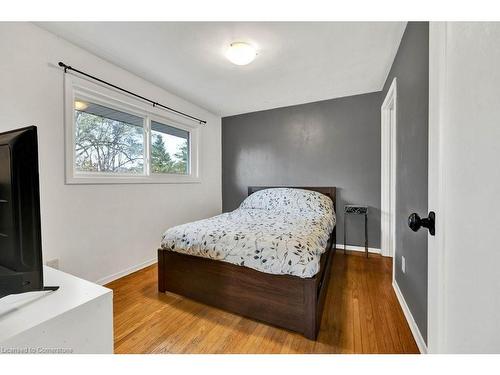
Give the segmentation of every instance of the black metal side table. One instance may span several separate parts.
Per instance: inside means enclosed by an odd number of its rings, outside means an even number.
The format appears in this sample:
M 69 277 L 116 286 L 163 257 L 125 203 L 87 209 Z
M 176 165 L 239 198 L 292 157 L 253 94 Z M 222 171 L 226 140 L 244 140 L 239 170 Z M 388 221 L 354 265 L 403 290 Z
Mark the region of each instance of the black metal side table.
M 346 253 L 346 249 L 347 229 L 346 231 L 347 224 L 346 219 L 346 215 L 350 214 L 355 215 L 364 215 L 365 231 L 365 249 L 366 257 L 368 257 L 368 240 L 367 225 L 367 221 L 368 207 L 361 205 L 345 205 L 344 210 L 344 254 Z

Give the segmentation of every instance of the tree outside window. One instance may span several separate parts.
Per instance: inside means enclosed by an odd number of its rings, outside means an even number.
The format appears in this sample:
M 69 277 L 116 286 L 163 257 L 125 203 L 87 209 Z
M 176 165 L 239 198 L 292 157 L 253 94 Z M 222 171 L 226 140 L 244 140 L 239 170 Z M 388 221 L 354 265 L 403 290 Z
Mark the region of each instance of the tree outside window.
M 93 173 L 98 172 L 124 174 L 144 174 L 145 159 L 144 118 L 92 103 L 80 101 L 75 101 L 75 167 L 76 171 Z M 151 172 L 159 174 L 189 174 L 189 132 L 167 125 L 151 121 Z

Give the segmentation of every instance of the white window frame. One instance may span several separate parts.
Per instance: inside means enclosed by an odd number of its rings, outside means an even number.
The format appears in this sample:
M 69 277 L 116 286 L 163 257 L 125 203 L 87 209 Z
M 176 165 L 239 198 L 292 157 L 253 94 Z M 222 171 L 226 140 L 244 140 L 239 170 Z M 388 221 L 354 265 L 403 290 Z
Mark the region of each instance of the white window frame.
M 118 92 L 107 87 L 83 79 L 67 73 L 64 78 L 65 92 L 65 121 L 65 178 L 66 184 L 109 184 L 152 183 L 201 183 L 199 171 L 199 143 L 200 132 L 199 125 L 188 120 L 176 116 L 132 97 Z M 134 174 L 75 171 L 75 117 L 74 102 L 76 98 L 85 100 L 144 118 L 144 140 L 145 144 L 144 167 L 144 174 Z M 156 121 L 189 132 L 189 169 L 188 174 L 173 174 L 151 173 L 150 168 L 151 154 L 151 121 Z

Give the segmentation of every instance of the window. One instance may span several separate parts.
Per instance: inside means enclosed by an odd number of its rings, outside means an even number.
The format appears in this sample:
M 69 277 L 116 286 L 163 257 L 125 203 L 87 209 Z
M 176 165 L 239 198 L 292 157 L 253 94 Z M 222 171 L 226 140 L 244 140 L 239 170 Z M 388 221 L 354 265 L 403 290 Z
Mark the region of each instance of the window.
M 70 75 L 66 83 L 66 108 L 71 109 L 66 112 L 66 155 L 67 159 L 66 183 L 172 183 L 199 182 L 197 161 L 198 147 L 198 124 L 188 124 L 186 120 L 169 118 L 169 113 L 140 102 L 108 89 Z
M 152 120 L 151 125 L 151 134 L 152 138 L 151 147 L 151 171 L 154 173 L 163 173 L 188 174 L 189 168 L 189 132 L 167 125 Z

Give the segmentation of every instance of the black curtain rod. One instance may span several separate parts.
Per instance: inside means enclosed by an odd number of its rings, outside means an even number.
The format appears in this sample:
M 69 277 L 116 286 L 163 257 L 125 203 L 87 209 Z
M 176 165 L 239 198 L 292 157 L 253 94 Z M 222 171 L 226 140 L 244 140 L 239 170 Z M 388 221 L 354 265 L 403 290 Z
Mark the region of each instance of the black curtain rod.
M 63 68 L 65 73 L 69 70 L 76 72 L 82 75 L 114 88 L 121 91 L 133 96 L 141 99 L 152 104 L 153 107 L 160 107 L 164 109 L 197 121 L 201 124 L 206 124 L 206 121 L 166 106 L 154 101 L 125 89 L 113 84 L 91 75 L 70 66 L 62 62 L 59 62 L 58 65 Z

